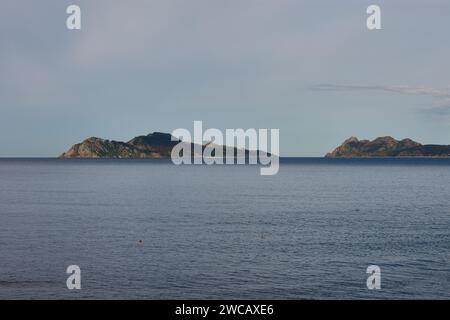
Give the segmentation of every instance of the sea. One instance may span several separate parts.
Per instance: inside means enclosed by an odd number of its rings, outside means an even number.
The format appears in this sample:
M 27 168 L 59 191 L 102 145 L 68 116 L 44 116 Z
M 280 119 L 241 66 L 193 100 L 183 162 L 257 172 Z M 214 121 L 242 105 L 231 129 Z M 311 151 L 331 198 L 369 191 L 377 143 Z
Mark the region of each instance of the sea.
M 129 160 L 73 159 L 0 159 L 0 299 L 450 299 L 450 159 L 402 158 L 362 159 L 282 158 L 278 175 L 261 177 L 258 165 L 174 165 L 170 160 L 156 159 Z M 80 289 L 69 289 L 67 268 L 73 265 L 79 266 Z M 368 266 L 377 266 L 378 288 L 368 285 Z

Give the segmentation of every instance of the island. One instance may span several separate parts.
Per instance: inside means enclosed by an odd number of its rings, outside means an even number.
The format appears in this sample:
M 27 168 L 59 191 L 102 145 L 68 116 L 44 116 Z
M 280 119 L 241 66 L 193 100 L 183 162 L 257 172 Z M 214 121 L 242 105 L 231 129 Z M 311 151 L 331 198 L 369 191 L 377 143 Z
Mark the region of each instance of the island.
M 170 158 L 173 147 L 179 143 L 186 143 L 187 148 L 191 148 L 192 155 L 196 157 L 194 143 L 184 142 L 173 138 L 171 134 L 158 132 L 154 132 L 143 136 L 138 136 L 127 142 L 110 140 L 94 137 L 86 139 L 80 143 L 74 145 L 65 152 L 60 155 L 60 158 Z M 331 152 L 327 153 L 324 157 L 331 158 L 383 157 L 450 157 L 450 145 L 421 144 L 408 138 L 401 140 L 397 140 L 389 136 L 379 137 L 373 140 L 360 140 L 356 137 L 352 137 L 346 140 L 339 146 Z M 222 146 L 224 157 L 227 154 L 237 155 L 237 148 Z M 249 155 L 249 151 L 245 150 L 246 159 Z M 202 151 L 209 144 L 202 145 Z
M 138 136 L 127 142 L 108 140 L 96 137 L 90 137 L 81 142 L 74 145 L 58 157 L 63 159 L 72 158 L 163 158 L 170 158 L 173 147 L 180 143 L 185 144 L 184 150 L 191 150 L 191 156 L 196 157 L 201 156 L 206 147 L 210 146 L 214 148 L 222 148 L 223 156 L 232 155 L 233 158 L 237 157 L 239 149 L 245 155 L 246 160 L 252 154 L 259 158 L 263 154 L 270 157 L 270 154 L 256 150 L 251 151 L 228 146 L 215 145 L 211 142 L 201 145 L 201 148 L 195 148 L 195 143 L 185 142 L 175 138 L 169 133 L 156 132 L 146 135 Z M 201 150 L 202 154 L 196 153 L 196 150 Z M 215 156 L 215 150 L 213 150 L 211 155 Z
M 338 147 L 331 152 L 326 154 L 325 157 L 330 158 L 345 158 L 368 157 L 450 157 L 450 145 L 436 145 L 432 144 L 424 145 L 410 139 L 397 140 L 389 136 L 379 137 L 371 141 L 369 140 L 360 140 L 356 137 L 352 137 L 346 140 Z
M 172 135 L 165 133 L 156 132 L 143 136 L 139 136 L 134 138 L 127 142 L 101 139 L 102 138 L 93 137 L 86 139 L 80 143 L 74 145 L 67 151 L 60 155 L 60 158 L 163 158 L 170 157 L 171 149 L 179 142 L 178 140 L 172 141 Z

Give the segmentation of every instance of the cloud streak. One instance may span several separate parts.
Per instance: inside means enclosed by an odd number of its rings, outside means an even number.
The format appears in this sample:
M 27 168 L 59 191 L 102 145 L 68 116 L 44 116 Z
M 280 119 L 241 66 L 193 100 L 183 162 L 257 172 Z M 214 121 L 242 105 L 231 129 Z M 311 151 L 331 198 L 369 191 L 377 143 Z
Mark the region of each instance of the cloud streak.
M 406 86 L 373 86 L 351 85 L 322 84 L 310 86 L 310 90 L 325 91 L 380 91 L 396 93 L 400 94 L 413 95 L 421 95 L 430 96 L 438 98 L 450 98 L 450 87 L 446 88 L 438 88 L 419 86 L 420 87 Z
M 446 114 L 450 114 L 450 87 L 445 87 L 441 88 L 421 86 L 392 86 L 370 85 L 349 85 L 327 84 L 317 84 L 309 87 L 310 90 L 315 91 L 332 91 L 365 92 L 385 92 L 404 95 L 426 96 L 434 99 L 433 104 L 433 108 L 428 110 L 440 115 Z

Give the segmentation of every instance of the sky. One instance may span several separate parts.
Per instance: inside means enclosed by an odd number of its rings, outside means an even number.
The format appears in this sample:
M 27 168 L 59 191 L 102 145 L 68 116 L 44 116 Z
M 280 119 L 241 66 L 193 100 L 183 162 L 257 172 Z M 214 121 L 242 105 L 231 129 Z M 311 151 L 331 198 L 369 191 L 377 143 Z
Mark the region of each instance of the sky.
M 178 128 L 193 130 L 193 120 L 202 120 L 204 128 L 255 128 L 280 129 L 280 152 L 282 156 L 322 156 L 351 136 L 367 139 L 390 135 L 398 139 L 409 137 L 422 143 L 450 144 L 450 0 L 347 1 L 323 0 L 137 0 L 121 1 L 99 0 L 2 0 L 0 10 L 0 157 L 56 157 L 72 145 L 92 136 L 123 141 L 156 131 L 169 133 Z M 73 4 L 81 7 L 81 30 L 68 30 L 66 7 Z M 377 4 L 381 9 L 381 30 L 367 30 L 367 6 Z

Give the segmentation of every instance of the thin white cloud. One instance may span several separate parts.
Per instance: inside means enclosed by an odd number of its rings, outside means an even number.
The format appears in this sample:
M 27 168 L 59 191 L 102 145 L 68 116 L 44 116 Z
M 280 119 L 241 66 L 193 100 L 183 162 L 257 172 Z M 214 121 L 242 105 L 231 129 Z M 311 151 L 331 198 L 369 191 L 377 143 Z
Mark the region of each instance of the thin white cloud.
M 432 109 L 428 109 L 439 114 L 450 114 L 450 86 L 441 88 L 421 86 L 393 86 L 371 85 L 349 85 L 327 84 L 318 84 L 310 86 L 310 90 L 317 91 L 358 91 L 365 92 L 369 91 L 388 92 L 397 94 L 408 95 L 427 96 L 434 99 Z
M 439 98 L 450 98 L 450 87 L 444 88 L 438 88 L 421 86 L 417 87 L 409 86 L 373 86 L 351 85 L 322 84 L 310 86 L 311 90 L 326 91 L 381 91 L 412 95 L 424 95 L 431 96 Z

